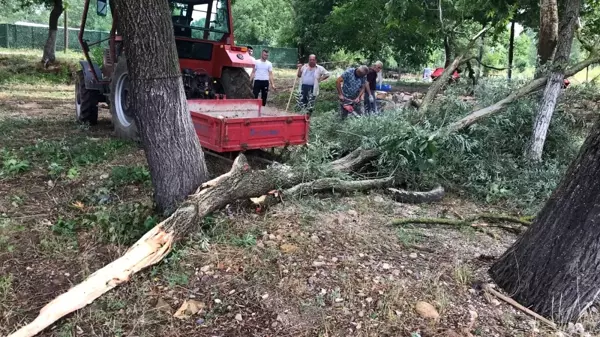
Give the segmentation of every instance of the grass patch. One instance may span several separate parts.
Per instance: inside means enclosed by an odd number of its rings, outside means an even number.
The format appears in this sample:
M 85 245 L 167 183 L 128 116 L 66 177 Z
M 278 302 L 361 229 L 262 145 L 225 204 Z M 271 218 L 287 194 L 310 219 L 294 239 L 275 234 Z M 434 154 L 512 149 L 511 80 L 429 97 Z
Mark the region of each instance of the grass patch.
M 147 166 L 117 166 L 112 168 L 110 178 L 113 186 L 122 186 L 132 184 L 140 184 L 148 186 L 151 182 L 150 177 L 150 173 Z
M 57 52 L 58 60 L 59 61 L 45 69 L 41 61 L 41 51 L 18 50 L 2 49 L 0 51 L 0 85 L 5 84 L 28 84 L 32 85 L 47 84 L 63 84 L 72 82 L 73 74 L 80 67 L 77 61 L 82 58 L 81 54 L 71 54 L 63 55 Z

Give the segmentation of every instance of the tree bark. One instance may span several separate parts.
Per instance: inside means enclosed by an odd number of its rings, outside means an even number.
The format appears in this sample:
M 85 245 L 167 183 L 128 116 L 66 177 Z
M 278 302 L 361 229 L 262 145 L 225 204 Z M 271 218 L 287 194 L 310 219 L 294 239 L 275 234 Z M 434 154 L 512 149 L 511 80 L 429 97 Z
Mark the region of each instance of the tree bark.
M 55 61 L 55 52 L 57 35 L 58 23 L 60 17 L 63 11 L 63 4 L 62 0 L 54 0 L 53 7 L 50 13 L 49 20 L 49 24 L 48 37 L 43 50 L 42 62 L 46 65 Z
M 557 0 L 541 0 L 540 7 L 540 26 L 538 46 L 538 66 L 536 70 L 536 78 L 542 76 L 543 72 L 543 67 L 548 61 L 552 60 L 558 40 L 558 23 L 559 25 Z
M 445 62 L 444 67 L 444 68 L 448 68 L 451 64 L 452 60 L 452 50 L 450 42 L 448 36 L 445 36 L 444 39 Z
M 553 64 L 553 68 L 548 81 L 542 98 L 539 105 L 533 128 L 532 136 L 525 151 L 525 157 L 530 160 L 537 162 L 541 161 L 542 157 L 543 149 L 547 133 L 557 100 L 560 95 L 564 79 L 564 71 L 569 60 L 572 44 L 581 4 L 581 0 L 572 0 L 567 2 L 565 9 L 565 13 L 562 17 L 560 31 L 560 35 Z
M 563 322 L 576 320 L 590 305 L 596 301 L 600 291 L 600 216 L 600 121 L 598 121 L 582 147 L 577 159 L 573 162 L 558 187 L 527 231 L 502 256 L 490 269 L 490 274 L 497 284 L 520 303 L 544 316 Z
M 171 19 L 167 2 L 160 0 L 120 0 L 116 2 L 119 15 L 119 28 L 123 35 L 124 45 L 127 61 L 130 91 L 128 100 L 135 112 L 135 118 L 150 170 L 152 183 L 154 188 L 154 199 L 157 209 L 169 213 L 207 178 L 207 170 L 202 149 L 192 123 L 182 82 Z
M 515 22 L 513 21 L 512 20 L 511 25 L 509 43 L 509 47 L 508 54 L 509 52 L 508 59 L 508 80 L 511 80 L 512 76 L 513 63 L 514 51 L 514 44 L 515 26 Z
M 548 79 L 546 76 L 541 78 L 535 79 L 519 89 L 505 98 L 487 107 L 473 111 L 468 115 L 457 121 L 450 124 L 444 128 L 439 130 L 438 133 L 450 133 L 458 131 L 468 127 L 493 114 L 500 111 L 510 104 L 522 97 L 526 96 L 542 88 L 546 85 Z M 563 77 L 567 78 L 574 75 L 588 66 L 600 62 L 600 56 L 593 54 L 587 59 L 574 65 L 566 70 Z
M 476 77 L 476 82 L 478 83 L 480 78 L 482 74 L 482 62 L 484 50 L 485 37 L 485 33 L 481 35 L 480 42 L 479 50 L 477 58 L 478 65 Z

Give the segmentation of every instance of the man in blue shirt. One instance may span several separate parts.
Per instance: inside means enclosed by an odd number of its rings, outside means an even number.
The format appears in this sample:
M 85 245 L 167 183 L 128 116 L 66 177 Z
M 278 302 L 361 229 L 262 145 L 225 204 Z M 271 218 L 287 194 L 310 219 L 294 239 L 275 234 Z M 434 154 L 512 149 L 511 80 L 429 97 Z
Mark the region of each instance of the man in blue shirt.
M 346 118 L 350 112 L 351 113 L 360 114 L 360 105 L 358 104 L 363 93 L 367 90 L 368 96 L 372 96 L 371 90 L 366 83 L 366 76 L 369 70 L 368 67 L 363 65 L 357 68 L 349 68 L 337 79 L 336 84 L 340 102 L 341 114 L 342 118 Z

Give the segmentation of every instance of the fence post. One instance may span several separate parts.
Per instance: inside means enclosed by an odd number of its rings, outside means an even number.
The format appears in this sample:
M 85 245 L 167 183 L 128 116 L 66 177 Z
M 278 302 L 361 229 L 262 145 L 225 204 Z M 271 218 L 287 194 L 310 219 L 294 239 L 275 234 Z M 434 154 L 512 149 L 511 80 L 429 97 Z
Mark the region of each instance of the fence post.
M 68 49 L 68 35 L 67 16 L 67 8 L 64 8 L 63 17 L 64 15 L 64 23 L 63 27 L 64 39 L 64 53 L 66 53 Z

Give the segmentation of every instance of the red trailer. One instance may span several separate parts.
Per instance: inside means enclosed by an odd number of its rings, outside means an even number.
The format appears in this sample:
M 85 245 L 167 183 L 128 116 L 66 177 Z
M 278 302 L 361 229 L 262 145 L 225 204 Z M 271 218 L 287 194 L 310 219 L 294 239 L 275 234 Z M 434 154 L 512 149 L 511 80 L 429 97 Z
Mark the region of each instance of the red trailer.
M 306 144 L 309 126 L 309 116 L 282 112 L 278 110 L 262 106 L 261 100 L 236 99 L 214 100 L 190 99 L 188 104 L 195 130 L 203 147 L 219 153 L 271 148 Z

